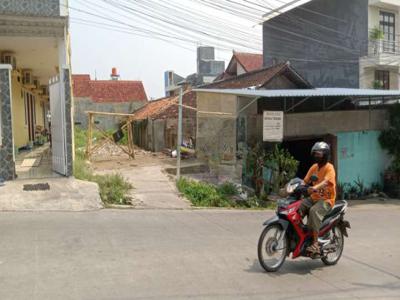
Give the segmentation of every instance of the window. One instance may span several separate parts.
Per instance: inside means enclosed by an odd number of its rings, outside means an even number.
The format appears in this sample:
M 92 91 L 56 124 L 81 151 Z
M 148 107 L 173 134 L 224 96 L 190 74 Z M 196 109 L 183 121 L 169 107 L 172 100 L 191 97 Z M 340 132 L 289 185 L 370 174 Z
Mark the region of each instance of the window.
M 390 88 L 390 72 L 388 71 L 380 70 L 376 70 L 375 73 L 375 81 L 380 83 L 380 88 L 385 90 L 389 90 Z
M 395 37 L 395 14 L 390 12 L 380 11 L 380 29 L 383 31 L 384 35 L 384 39 L 383 50 L 386 52 L 395 52 L 396 50 Z

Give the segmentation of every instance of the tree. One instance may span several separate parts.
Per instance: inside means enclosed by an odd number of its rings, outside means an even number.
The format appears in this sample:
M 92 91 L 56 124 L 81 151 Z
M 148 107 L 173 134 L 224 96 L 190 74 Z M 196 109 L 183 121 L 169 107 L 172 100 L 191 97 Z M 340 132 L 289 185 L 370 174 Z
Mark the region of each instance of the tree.
M 396 104 L 389 108 L 389 128 L 383 131 L 380 136 L 379 139 L 381 146 L 389 152 L 393 157 L 393 161 L 389 171 L 394 172 L 398 179 L 400 176 L 400 104 Z

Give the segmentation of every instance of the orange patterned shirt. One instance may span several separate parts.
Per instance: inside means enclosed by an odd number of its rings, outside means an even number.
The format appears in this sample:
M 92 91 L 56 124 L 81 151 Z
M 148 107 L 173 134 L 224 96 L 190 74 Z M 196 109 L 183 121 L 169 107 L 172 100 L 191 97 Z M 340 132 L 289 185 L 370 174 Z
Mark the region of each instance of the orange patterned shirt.
M 325 180 L 327 180 L 328 184 L 325 188 L 322 189 L 317 192 L 311 194 L 310 196 L 313 201 L 317 201 L 323 199 L 329 203 L 333 207 L 335 203 L 336 195 L 336 173 L 334 167 L 331 163 L 328 163 L 321 168 L 319 168 L 318 164 L 314 164 L 310 169 L 307 174 L 304 180 L 307 184 L 311 184 L 316 185 L 320 183 Z M 317 181 L 311 182 L 311 177 L 314 175 L 318 177 Z

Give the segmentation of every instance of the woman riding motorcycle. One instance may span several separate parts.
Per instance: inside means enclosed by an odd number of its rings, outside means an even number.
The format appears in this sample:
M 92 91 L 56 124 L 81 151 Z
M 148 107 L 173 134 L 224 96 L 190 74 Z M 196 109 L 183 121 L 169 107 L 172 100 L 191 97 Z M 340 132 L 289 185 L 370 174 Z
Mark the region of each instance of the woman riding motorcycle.
M 311 154 L 315 163 L 310 169 L 304 179 L 305 183 L 311 186 L 309 189 L 310 198 L 304 199 L 300 207 L 300 212 L 303 217 L 308 214 L 308 227 L 312 230 L 313 238 L 313 244 L 306 249 L 308 252 L 315 253 L 319 253 L 320 251 L 318 241 L 318 236 L 321 225 L 324 218 L 334 205 L 336 197 L 336 175 L 334 167 L 329 161 L 330 153 L 330 148 L 328 144 L 324 142 L 318 142 L 312 147 Z

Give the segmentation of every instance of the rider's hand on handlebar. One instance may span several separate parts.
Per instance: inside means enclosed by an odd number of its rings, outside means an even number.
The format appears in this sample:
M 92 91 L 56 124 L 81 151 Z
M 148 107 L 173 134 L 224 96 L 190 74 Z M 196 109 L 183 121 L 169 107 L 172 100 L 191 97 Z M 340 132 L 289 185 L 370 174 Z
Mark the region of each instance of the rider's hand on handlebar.
M 313 187 L 309 187 L 307 191 L 308 191 L 309 194 L 312 194 L 318 192 L 318 190 Z

